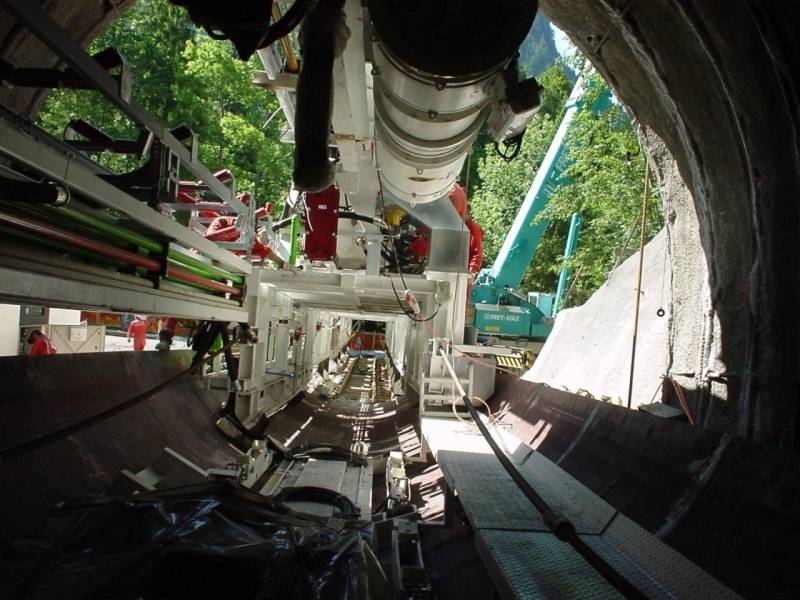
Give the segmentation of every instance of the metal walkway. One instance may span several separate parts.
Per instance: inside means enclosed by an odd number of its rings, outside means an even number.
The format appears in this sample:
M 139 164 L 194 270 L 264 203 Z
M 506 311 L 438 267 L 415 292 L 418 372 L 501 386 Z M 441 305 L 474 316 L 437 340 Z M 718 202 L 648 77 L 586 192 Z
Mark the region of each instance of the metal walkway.
M 620 598 L 619 594 L 568 545 L 558 540 L 542 521 L 541 517 L 505 471 L 484 439 L 473 425 L 450 419 L 422 418 L 422 437 L 442 469 L 449 489 L 456 493 L 474 530 L 478 550 L 501 595 L 509 599 L 558 598 Z M 573 522 L 580 537 L 649 598 L 738 598 L 734 592 L 615 509 L 556 465 L 506 431 L 492 427 L 495 438 L 523 476 L 551 506 Z

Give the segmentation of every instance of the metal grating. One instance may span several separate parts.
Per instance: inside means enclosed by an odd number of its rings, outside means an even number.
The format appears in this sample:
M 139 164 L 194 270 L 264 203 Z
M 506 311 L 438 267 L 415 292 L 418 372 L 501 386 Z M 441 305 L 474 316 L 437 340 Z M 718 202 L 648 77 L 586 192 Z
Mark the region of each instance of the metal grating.
M 538 513 L 502 467 L 494 455 L 442 450 L 437 457 L 447 480 L 460 494 L 470 499 L 463 506 L 475 528 L 509 529 L 535 531 L 549 531 Z M 517 468 L 546 501 L 573 522 L 579 533 L 601 533 L 614 516 L 615 510 L 611 506 L 595 497 L 590 491 L 561 471 L 560 477 L 554 469 L 560 471 L 558 467 L 540 455 L 531 452 Z
M 737 594 L 676 551 L 658 540 L 647 531 L 620 513 L 602 536 L 582 536 L 585 542 L 589 545 L 600 555 L 615 566 L 622 575 L 631 581 L 651 599 L 669 598 L 716 599 L 740 598 Z
M 567 544 L 560 541 L 546 529 L 541 517 L 507 474 L 482 437 L 476 437 L 474 428 L 453 420 L 422 418 L 422 431 L 442 470 L 449 486 L 454 489 L 474 529 L 478 550 L 502 597 L 516 599 L 541 598 L 620 598 L 619 594 Z M 493 434 L 520 472 L 547 501 L 573 522 L 581 537 L 625 577 L 650 598 L 738 598 L 736 594 L 683 556 L 631 521 L 560 468 L 506 431 L 494 427 Z
M 622 597 L 604 579 L 567 545 L 548 533 L 481 529 L 476 534 L 477 548 L 503 597 L 523 600 L 540 599 L 617 599 Z
M 261 491 L 262 494 L 275 495 L 287 487 L 301 487 L 308 486 L 329 489 L 340 493 L 349 498 L 360 510 L 362 515 L 370 515 L 373 472 L 373 466 L 371 462 L 364 466 L 348 463 L 342 460 L 316 459 L 311 458 L 306 461 L 284 461 Z M 333 509 L 330 505 L 311 502 L 294 501 L 287 504 L 297 511 L 324 516 L 333 516 Z

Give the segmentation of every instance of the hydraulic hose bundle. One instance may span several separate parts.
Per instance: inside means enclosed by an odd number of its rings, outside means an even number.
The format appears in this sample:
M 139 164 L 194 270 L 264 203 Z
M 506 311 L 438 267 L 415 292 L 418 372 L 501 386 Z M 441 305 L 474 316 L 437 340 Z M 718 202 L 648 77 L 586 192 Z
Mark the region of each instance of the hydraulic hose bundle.
M 72 206 L 45 205 L 5 201 L 0 201 L 0 228 L 10 236 L 25 240 L 36 245 L 52 248 L 60 252 L 67 252 L 85 259 L 125 271 L 143 270 L 151 276 L 156 276 L 212 293 L 228 294 L 235 299 L 242 296 L 243 277 L 210 264 L 192 255 L 122 226 L 110 220 Z

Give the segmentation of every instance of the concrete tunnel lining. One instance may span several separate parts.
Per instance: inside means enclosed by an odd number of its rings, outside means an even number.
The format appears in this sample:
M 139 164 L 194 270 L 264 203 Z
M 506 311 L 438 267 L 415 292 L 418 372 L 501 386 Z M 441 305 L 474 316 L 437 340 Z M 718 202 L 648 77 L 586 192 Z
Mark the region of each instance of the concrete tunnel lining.
M 797 22 L 798 8 L 787 3 L 707 3 L 684 0 L 655 0 L 647 3 L 601 0 L 583 5 L 580 11 L 568 0 L 542 0 L 541 9 L 564 30 L 604 76 L 641 125 L 653 131 L 671 153 L 695 203 L 674 209 L 681 216 L 699 222 L 700 246 L 692 251 L 705 254 L 709 269 L 707 282 L 713 314 L 703 318 L 718 319 L 717 343 L 708 345 L 706 363 L 722 362 L 728 400 L 738 405 L 737 433 L 763 442 L 793 449 L 797 447 L 798 320 L 792 307 L 800 285 L 797 272 L 785 270 L 787 258 L 798 256 L 798 206 L 793 200 L 800 191 L 796 87 L 798 42 L 789 29 Z M 698 317 L 680 312 L 680 300 L 696 294 L 701 290 L 673 288 L 673 321 Z M 694 385 L 709 387 L 700 372 Z M 670 352 L 682 354 L 680 339 Z

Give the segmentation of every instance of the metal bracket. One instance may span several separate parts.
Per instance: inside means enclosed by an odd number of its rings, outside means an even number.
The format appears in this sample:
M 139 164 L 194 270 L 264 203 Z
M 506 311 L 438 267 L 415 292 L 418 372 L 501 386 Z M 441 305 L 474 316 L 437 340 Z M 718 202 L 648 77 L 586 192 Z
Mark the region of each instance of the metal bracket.
M 93 85 L 88 82 L 72 69 L 17 67 L 4 60 L 0 59 L 0 80 L 14 86 L 41 88 L 94 89 Z M 119 68 L 119 74 L 113 77 L 117 82 L 117 93 L 124 101 L 129 102 L 131 98 L 131 76 L 125 59 L 115 48 L 109 47 L 91 56 L 106 73 Z
M 23 0 L 3 0 L 3 5 L 6 10 L 60 58 L 64 61 L 72 73 L 90 88 L 101 92 L 109 101 L 140 126 L 150 131 L 168 147 L 180 160 L 185 167 L 207 185 L 219 198 L 228 203 L 238 212 L 246 212 L 246 207 L 235 197 L 235 192 L 218 181 L 210 171 L 162 124 L 131 98 L 129 82 L 115 80 L 100 64 L 86 53 L 38 4 Z
M 117 154 L 133 154 L 143 157 L 149 153 L 154 140 L 153 134 L 145 129 L 142 129 L 137 140 L 120 139 L 110 136 L 90 123 L 82 119 L 74 119 L 68 123 L 63 133 L 64 141 L 77 150 L 87 152 L 95 152 L 110 151 Z M 78 139 L 77 135 L 83 136 L 84 140 Z

